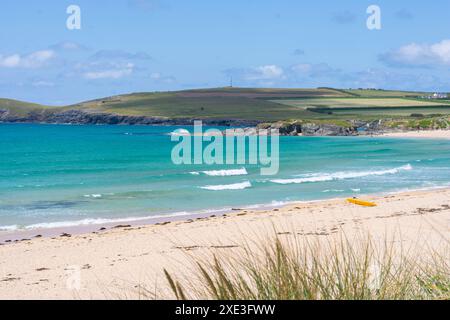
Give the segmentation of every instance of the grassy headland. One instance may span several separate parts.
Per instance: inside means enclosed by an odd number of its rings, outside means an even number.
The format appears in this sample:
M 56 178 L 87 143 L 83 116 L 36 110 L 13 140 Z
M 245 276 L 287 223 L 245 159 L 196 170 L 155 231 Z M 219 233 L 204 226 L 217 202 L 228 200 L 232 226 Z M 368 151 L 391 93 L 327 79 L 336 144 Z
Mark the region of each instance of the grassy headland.
M 89 114 L 108 114 L 137 117 L 151 117 L 169 119 L 227 119 L 273 123 L 279 121 L 323 122 L 340 125 L 351 120 L 370 121 L 384 119 L 390 120 L 392 125 L 400 123 L 408 128 L 427 127 L 432 128 L 437 119 L 441 119 L 439 126 L 443 125 L 442 119 L 446 119 L 446 128 L 450 114 L 450 99 L 423 99 L 429 93 L 363 89 L 347 90 L 328 88 L 306 89 L 268 89 L 246 88 L 214 88 L 206 89 L 166 92 L 135 93 L 104 98 L 61 107 L 52 107 L 12 100 L 0 99 L 0 120 L 7 121 L 16 117 L 26 121 L 27 115 L 43 114 L 48 115 L 73 110 Z

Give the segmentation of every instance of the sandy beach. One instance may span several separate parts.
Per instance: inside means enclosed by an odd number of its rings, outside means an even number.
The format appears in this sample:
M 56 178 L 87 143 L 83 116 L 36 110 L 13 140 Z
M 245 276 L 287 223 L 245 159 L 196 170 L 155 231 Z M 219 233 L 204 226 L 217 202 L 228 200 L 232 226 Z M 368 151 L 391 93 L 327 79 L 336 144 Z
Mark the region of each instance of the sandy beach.
M 382 137 L 403 138 L 417 138 L 438 139 L 450 139 L 450 130 L 426 130 L 424 131 L 412 131 L 402 132 L 386 133 L 381 135 Z
M 312 239 L 324 239 L 332 241 L 344 235 L 349 239 L 359 239 L 370 234 L 374 241 L 383 242 L 388 239 L 403 248 L 413 247 L 421 252 L 438 251 L 448 256 L 448 246 L 450 238 L 450 189 L 438 189 L 429 191 L 417 191 L 398 194 L 363 198 L 375 201 L 379 206 L 371 208 L 353 205 L 341 199 L 304 203 L 291 204 L 282 208 L 259 211 L 244 210 L 221 216 L 143 226 L 124 226 L 98 232 L 50 238 L 43 237 L 0 246 L 0 299 L 135 299 L 143 297 L 142 288 L 156 292 L 159 298 L 170 298 L 162 271 L 166 268 L 176 274 L 180 271 L 189 275 L 194 257 L 203 258 L 215 254 L 238 254 L 243 245 L 251 246 L 276 233 L 282 238 L 296 237 Z

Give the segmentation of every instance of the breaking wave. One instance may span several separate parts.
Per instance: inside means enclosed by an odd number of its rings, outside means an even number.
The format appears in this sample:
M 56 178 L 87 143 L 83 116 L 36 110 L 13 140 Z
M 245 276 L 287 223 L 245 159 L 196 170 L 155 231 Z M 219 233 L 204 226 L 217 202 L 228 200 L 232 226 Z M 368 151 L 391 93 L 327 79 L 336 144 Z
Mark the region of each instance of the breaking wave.
M 210 176 L 234 176 L 247 175 L 248 173 L 245 167 L 241 169 L 219 170 L 204 171 L 198 172 L 191 172 L 192 175 L 198 175 L 201 173 Z
M 201 187 L 199 188 L 212 191 L 231 190 L 240 190 L 252 187 L 251 183 L 249 181 L 245 181 L 245 182 L 233 184 L 223 185 L 213 185 Z
M 373 171 L 357 171 L 341 172 L 329 173 L 311 174 L 304 176 L 300 178 L 288 179 L 278 179 L 270 180 L 271 182 L 279 184 L 296 184 L 318 182 L 324 182 L 328 181 L 350 179 L 371 176 L 379 176 L 391 174 L 396 174 L 402 171 L 408 171 L 413 169 L 411 165 L 407 163 L 407 165 L 400 167 L 392 169 Z

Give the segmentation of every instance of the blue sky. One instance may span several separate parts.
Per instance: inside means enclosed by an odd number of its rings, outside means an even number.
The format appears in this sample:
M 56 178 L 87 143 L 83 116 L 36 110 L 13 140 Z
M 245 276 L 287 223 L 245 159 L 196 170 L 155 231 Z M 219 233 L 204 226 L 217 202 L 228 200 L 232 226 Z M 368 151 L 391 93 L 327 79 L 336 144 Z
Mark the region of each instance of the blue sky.
M 438 91 L 450 91 L 450 18 L 450 2 L 446 0 L 421 1 L 387 0 L 320 0 L 310 1 L 288 0 L 230 0 L 226 1 L 198 0 L 68 0 L 2 0 L 0 6 L 0 96 L 54 105 L 62 105 L 116 94 L 144 91 L 162 91 L 192 88 L 226 86 L 233 75 L 235 85 L 246 87 L 306 87 L 329 86 L 344 88 L 357 87 Z M 370 30 L 366 27 L 367 7 L 374 4 L 381 8 L 382 30 Z M 73 4 L 81 7 L 81 30 L 67 30 L 67 7 Z

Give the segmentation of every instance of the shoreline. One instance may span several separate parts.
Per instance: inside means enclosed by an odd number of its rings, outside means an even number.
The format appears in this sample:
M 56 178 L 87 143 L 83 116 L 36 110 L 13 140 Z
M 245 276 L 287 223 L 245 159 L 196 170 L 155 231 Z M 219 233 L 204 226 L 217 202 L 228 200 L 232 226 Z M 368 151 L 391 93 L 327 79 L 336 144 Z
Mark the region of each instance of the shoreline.
M 46 227 L 39 228 L 7 230 L 0 231 L 0 245 L 8 245 L 28 241 L 32 241 L 33 239 L 46 238 L 56 239 L 59 237 L 67 237 L 78 236 L 93 233 L 94 234 L 125 227 L 141 227 L 165 225 L 173 223 L 199 220 L 224 216 L 238 212 L 247 211 L 252 211 L 256 212 L 283 208 L 295 205 L 322 203 L 330 201 L 344 201 L 353 196 L 343 196 L 311 200 L 285 201 L 272 201 L 272 203 L 237 206 L 231 208 L 207 209 L 197 210 L 202 212 L 188 211 L 180 213 L 176 212 L 167 214 L 167 216 L 162 215 L 143 217 L 128 217 L 118 218 L 111 222 L 105 222 L 81 224 L 82 220 L 78 221 L 73 221 L 81 223 L 68 226 Z M 386 191 L 373 194 L 358 194 L 358 198 L 370 198 L 400 195 L 406 193 L 425 192 L 429 192 L 433 190 L 443 190 L 450 189 L 449 185 L 432 187 L 402 190 L 396 191 Z M 55 224 L 70 223 L 70 221 L 54 222 Z
M 398 132 L 384 133 L 380 135 L 374 137 L 380 137 L 399 138 L 403 138 L 426 139 L 450 139 L 450 130 L 422 130 L 418 131 L 410 131 Z
M 192 258 L 202 259 L 214 255 L 231 254 L 239 256 L 244 245 L 258 245 L 267 237 L 275 234 L 284 239 L 315 239 L 333 242 L 342 237 L 356 240 L 367 233 L 381 246 L 386 240 L 393 245 L 402 247 L 418 246 L 419 252 L 443 251 L 447 255 L 450 238 L 450 207 L 448 203 L 450 188 L 428 191 L 413 191 L 392 195 L 364 197 L 363 199 L 376 202 L 379 206 L 370 208 L 357 206 L 339 199 L 291 204 L 278 208 L 259 210 L 243 210 L 224 215 L 193 220 L 182 220 L 158 225 L 124 226 L 98 232 L 54 238 L 39 238 L 0 246 L 0 298 L 17 299 L 134 299 L 140 297 L 142 286 L 157 286 L 159 290 L 168 287 L 162 270 L 192 272 Z M 78 270 L 82 281 L 79 288 L 69 288 L 67 282 L 71 268 Z M 165 298 L 163 289 L 160 297 Z
M 310 200 L 304 201 L 274 202 L 266 204 L 261 204 L 237 206 L 232 208 L 212 209 L 198 210 L 203 212 L 195 213 L 195 211 L 178 214 L 174 213 L 165 215 L 160 215 L 153 217 L 144 217 L 118 218 L 116 222 L 111 222 L 73 225 L 69 226 L 64 226 L 41 228 L 8 230 L 0 231 L 0 245 L 9 245 L 33 240 L 34 239 L 46 238 L 56 239 L 60 237 L 67 237 L 84 235 L 92 233 L 99 233 L 121 228 L 134 227 L 143 227 L 165 225 L 172 223 L 193 221 L 226 216 L 237 212 L 248 211 L 261 211 L 277 209 L 292 205 L 309 204 L 333 200 L 344 199 L 346 198 L 329 198 L 327 199 Z
M 329 135 L 305 135 L 301 134 L 297 135 L 285 134 L 280 134 L 280 136 L 289 137 L 316 137 L 320 138 L 327 137 L 364 137 L 381 138 L 385 137 L 392 138 L 440 139 L 450 139 L 450 129 L 437 129 L 435 130 L 421 130 L 399 131 L 386 132 L 382 130 L 369 133 L 371 134 L 354 132 L 356 134 L 344 135 L 335 134 Z M 130 126 L 170 127 L 180 127 L 193 126 L 193 120 L 191 118 L 188 122 L 163 123 L 153 123 L 149 124 L 143 123 L 98 123 L 92 124 L 94 123 L 46 122 L 20 122 L 0 121 L 0 124 L 15 125 L 27 124 L 46 125 L 78 126 L 121 126 L 125 127 Z M 225 123 L 219 123 L 223 120 L 214 120 L 210 122 L 203 119 L 203 125 L 209 127 L 222 126 L 232 128 L 255 129 L 256 127 L 248 127 L 246 122 L 247 120 L 226 120 L 224 121 L 230 121 Z M 233 121 L 237 121 L 239 123 L 235 125 Z M 168 133 L 169 136 L 172 133 Z

